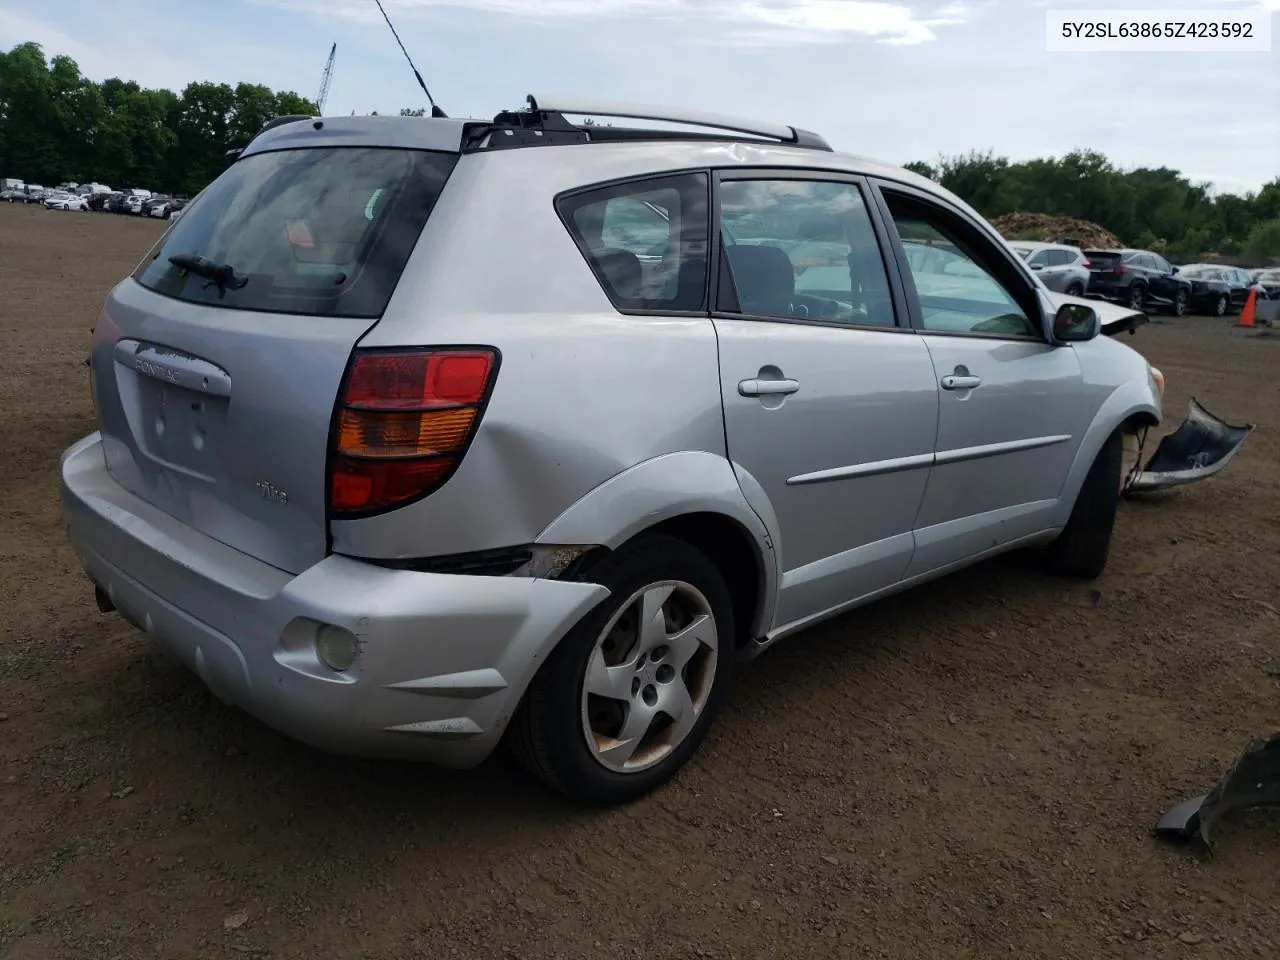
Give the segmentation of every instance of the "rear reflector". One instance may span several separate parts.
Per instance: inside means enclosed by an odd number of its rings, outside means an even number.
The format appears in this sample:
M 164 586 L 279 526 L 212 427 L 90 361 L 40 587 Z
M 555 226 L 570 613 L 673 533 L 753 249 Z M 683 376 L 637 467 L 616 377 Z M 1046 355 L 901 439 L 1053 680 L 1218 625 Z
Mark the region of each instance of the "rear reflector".
M 379 351 L 357 352 L 344 386 L 335 433 L 330 480 L 330 512 L 336 516 L 370 515 L 425 497 L 445 483 L 458 464 L 476 430 L 483 405 L 491 390 L 497 363 L 497 352 L 486 348 L 449 348 L 391 352 Z

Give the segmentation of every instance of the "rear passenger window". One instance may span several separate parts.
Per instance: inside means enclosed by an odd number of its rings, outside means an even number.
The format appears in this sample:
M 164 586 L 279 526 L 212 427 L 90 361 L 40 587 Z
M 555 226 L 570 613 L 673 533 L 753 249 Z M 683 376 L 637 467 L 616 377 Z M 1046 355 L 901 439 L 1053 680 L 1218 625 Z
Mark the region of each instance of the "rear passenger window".
M 726 179 L 719 189 L 724 258 L 733 287 L 721 291 L 719 310 L 769 318 L 893 326 L 895 318 L 883 257 L 860 189 L 856 184 L 833 181 L 789 179 Z
M 146 288 L 177 299 L 226 308 L 369 319 L 381 317 L 433 207 L 457 161 L 457 155 L 403 149 L 346 147 L 293 149 L 254 154 L 237 161 L 205 189 L 137 269 L 133 277 Z M 170 261 L 173 256 L 201 258 L 234 271 L 235 282 L 220 284 Z
M 706 312 L 708 228 L 708 177 L 701 172 L 603 186 L 560 197 L 555 206 L 598 280 L 617 309 L 630 312 Z

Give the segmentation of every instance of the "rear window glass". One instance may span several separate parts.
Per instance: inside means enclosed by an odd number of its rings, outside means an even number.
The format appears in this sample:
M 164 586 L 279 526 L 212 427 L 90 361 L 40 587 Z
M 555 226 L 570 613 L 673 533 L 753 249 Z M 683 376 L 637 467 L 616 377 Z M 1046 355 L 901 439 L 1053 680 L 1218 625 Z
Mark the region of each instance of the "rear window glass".
M 434 205 L 457 160 L 458 155 L 389 148 L 340 147 L 287 150 L 251 155 L 238 161 L 205 189 L 133 274 L 141 285 L 172 298 L 226 308 L 371 319 L 381 316 Z M 235 272 L 233 281 L 221 284 L 171 261 L 195 256 Z

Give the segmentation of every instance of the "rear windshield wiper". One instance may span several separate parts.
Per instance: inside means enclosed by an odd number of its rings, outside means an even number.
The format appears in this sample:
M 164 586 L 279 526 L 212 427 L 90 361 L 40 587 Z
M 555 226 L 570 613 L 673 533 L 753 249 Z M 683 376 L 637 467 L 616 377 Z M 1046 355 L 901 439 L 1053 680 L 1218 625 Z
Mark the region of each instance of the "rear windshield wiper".
M 226 288 L 241 289 L 248 283 L 248 277 L 237 274 L 234 268 L 229 264 L 220 264 L 201 256 L 189 254 L 177 254 L 168 258 L 169 262 L 191 273 L 211 281 L 222 293 Z

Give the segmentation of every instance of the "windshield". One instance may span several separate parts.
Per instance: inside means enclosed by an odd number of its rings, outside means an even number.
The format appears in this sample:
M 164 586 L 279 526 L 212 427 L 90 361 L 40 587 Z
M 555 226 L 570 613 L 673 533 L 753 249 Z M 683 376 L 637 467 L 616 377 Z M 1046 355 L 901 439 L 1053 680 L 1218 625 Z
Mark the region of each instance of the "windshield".
M 1034 252 L 1032 248 L 1027 247 L 1013 246 L 1012 248 L 1021 258 L 1026 259 Z
M 382 315 L 430 212 L 457 160 L 457 155 L 391 148 L 336 147 L 283 150 L 252 155 L 238 161 L 214 181 L 146 258 L 134 278 L 158 293 L 184 300 L 228 308 L 373 319 Z M 217 266 L 244 283 L 216 284 L 204 275 Z M 197 259 L 211 268 L 191 269 Z

